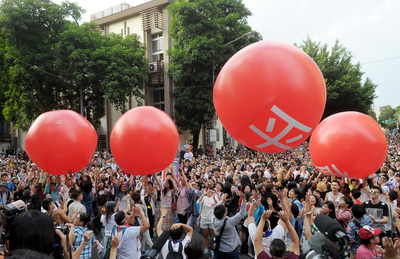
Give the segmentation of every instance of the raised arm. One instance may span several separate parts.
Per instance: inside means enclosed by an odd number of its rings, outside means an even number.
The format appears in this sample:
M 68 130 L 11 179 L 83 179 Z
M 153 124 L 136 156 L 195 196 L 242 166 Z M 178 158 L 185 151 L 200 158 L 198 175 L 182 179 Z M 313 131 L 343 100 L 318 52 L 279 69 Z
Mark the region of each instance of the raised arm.
M 161 216 L 156 229 L 158 237 L 159 235 L 160 237 L 163 232 L 162 227 L 162 226 L 165 218 L 167 214 L 167 210 L 166 208 L 162 206 L 160 209 Z
M 290 236 L 292 241 L 292 243 L 290 247 L 290 251 L 295 253 L 297 255 L 301 254 L 300 253 L 300 245 L 299 238 L 294 228 L 291 223 L 287 213 L 288 212 L 282 211 L 280 213 L 279 211 L 280 220 L 282 220 L 286 225 Z
M 258 258 L 259 254 L 263 251 L 264 251 L 264 247 L 262 242 L 263 236 L 263 232 L 265 224 L 265 223 L 268 219 L 272 213 L 272 211 L 270 210 L 268 210 L 263 213 L 263 214 L 257 227 L 254 240 L 254 246 L 256 258 Z
M 142 226 L 140 226 L 140 234 L 142 234 L 150 228 L 150 224 L 149 223 L 140 206 L 136 204 L 134 206 L 135 210 L 139 212 L 140 217 L 142 221 Z

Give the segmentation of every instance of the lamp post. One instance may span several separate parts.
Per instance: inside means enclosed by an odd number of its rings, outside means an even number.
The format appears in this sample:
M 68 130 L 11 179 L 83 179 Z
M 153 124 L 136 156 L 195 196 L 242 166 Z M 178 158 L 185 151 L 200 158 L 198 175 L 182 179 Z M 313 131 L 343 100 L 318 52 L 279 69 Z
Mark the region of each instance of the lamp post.
M 56 6 L 65 11 L 73 18 L 79 28 L 80 26 L 80 25 L 75 17 L 71 12 L 60 5 L 50 0 L 41 0 L 41 2 L 48 3 L 50 3 Z M 84 111 L 83 98 L 83 86 L 81 83 L 80 88 L 80 113 L 83 117 L 84 115 Z
M 254 33 L 253 31 L 250 31 L 231 41 L 223 45 L 225 46 L 229 45 L 235 42 L 244 37 L 251 37 L 255 34 Z M 214 86 L 215 80 L 215 63 L 213 63 L 212 78 L 212 82 Z M 213 141 L 214 158 L 216 158 L 216 140 L 214 143 Z M 213 121 L 213 127 L 215 130 L 216 126 L 216 116 L 214 116 Z

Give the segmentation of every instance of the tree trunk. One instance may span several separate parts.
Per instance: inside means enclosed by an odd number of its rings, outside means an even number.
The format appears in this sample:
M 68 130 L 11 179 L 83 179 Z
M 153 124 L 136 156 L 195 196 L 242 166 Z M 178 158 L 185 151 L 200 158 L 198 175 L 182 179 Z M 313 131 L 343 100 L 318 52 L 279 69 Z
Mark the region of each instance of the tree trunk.
M 197 153 L 199 138 L 200 130 L 199 130 L 195 132 L 193 132 L 193 155 L 196 151 Z

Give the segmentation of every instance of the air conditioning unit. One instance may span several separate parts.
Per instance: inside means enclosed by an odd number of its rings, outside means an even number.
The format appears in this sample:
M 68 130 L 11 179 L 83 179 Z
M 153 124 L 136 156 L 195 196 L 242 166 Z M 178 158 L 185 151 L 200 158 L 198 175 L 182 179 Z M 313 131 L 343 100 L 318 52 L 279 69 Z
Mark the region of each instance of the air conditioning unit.
M 156 62 L 150 62 L 148 66 L 148 73 L 154 73 L 158 72 L 158 63 Z

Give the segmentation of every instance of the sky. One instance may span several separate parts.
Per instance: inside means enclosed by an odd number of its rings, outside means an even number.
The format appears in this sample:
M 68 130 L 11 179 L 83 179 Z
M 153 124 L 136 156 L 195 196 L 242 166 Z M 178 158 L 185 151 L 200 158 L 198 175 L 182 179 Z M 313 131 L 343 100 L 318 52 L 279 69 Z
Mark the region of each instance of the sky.
M 383 105 L 400 106 L 400 88 L 397 77 L 400 72 L 400 17 L 398 13 L 400 9 L 400 1 L 394 0 L 337 0 L 333 1 L 321 0 L 243 0 L 244 5 L 254 14 L 248 19 L 249 25 L 263 36 L 264 40 L 280 41 L 292 44 L 300 43 L 309 36 L 314 41 L 328 44 L 329 48 L 334 46 L 336 39 L 344 47 L 353 54 L 352 64 L 360 63 L 364 76 L 363 80 L 368 77 L 377 85 L 376 92 L 377 97 L 374 103 L 376 111 Z M 82 22 L 90 21 L 90 15 L 120 4 L 116 1 L 96 0 L 71 0 L 88 11 L 82 17 Z M 149 1 L 147 0 L 128 0 L 124 2 L 134 6 Z M 60 3 L 60 0 L 54 0 L 55 3 Z

